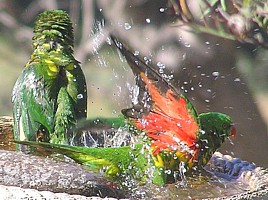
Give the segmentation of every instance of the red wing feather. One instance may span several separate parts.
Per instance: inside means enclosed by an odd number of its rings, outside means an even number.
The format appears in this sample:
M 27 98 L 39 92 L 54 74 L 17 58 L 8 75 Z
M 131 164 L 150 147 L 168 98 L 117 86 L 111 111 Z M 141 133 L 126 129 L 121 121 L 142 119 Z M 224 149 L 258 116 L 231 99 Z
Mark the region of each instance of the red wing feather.
M 180 149 L 180 145 L 178 142 L 180 141 L 190 147 L 194 146 L 196 139 L 196 135 L 199 129 L 198 123 L 195 121 L 194 116 L 192 116 L 187 108 L 187 101 L 181 97 L 177 99 L 173 95 L 171 90 L 167 90 L 166 95 L 161 95 L 157 88 L 149 78 L 142 72 L 140 75 L 146 86 L 151 98 L 154 103 L 152 108 L 148 115 L 144 115 L 141 119 L 136 119 L 135 124 L 140 130 L 145 130 L 148 136 L 155 141 L 151 144 L 156 148 L 154 152 L 158 152 L 164 149 L 173 150 Z
M 144 94 L 144 90 L 148 92 L 150 96 L 150 99 L 139 96 L 138 100 L 139 100 L 138 104 L 132 107 L 134 108 L 122 110 L 123 114 L 129 118 L 131 118 L 138 129 L 144 130 L 152 140 L 152 145 L 155 155 L 164 149 L 172 151 L 177 150 L 185 150 L 185 146 L 191 149 L 195 149 L 196 134 L 200 131 L 196 116 L 196 112 L 193 107 L 184 97 L 179 95 L 174 87 L 170 84 L 160 75 L 159 75 L 155 69 L 148 65 L 142 60 L 136 56 L 130 51 L 120 42 L 115 37 L 111 36 L 111 38 L 116 46 L 125 57 L 134 74 L 136 75 L 136 82 L 140 90 L 140 94 Z M 144 106 L 145 102 L 150 106 Z

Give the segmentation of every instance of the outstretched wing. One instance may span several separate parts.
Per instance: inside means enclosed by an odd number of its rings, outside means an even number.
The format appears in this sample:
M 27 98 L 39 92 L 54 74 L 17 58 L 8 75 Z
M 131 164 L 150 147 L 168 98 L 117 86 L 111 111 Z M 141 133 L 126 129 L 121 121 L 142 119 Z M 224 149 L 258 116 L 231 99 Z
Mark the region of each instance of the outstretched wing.
M 123 110 L 121 111 L 127 118 L 132 118 L 135 125 L 140 129 L 146 131 L 147 135 L 153 140 L 152 144 L 155 148 L 154 153 L 157 154 L 163 149 L 174 150 L 181 150 L 182 152 L 187 150 L 195 145 L 196 135 L 199 130 L 199 122 L 197 116 L 196 110 L 186 97 L 181 94 L 153 68 L 145 63 L 145 62 L 136 56 L 130 51 L 120 42 L 112 36 L 112 39 L 119 50 L 126 59 L 136 77 L 136 83 L 139 89 L 138 93 L 137 102 L 132 108 Z
M 31 140 L 33 141 L 38 140 L 38 134 L 40 134 L 41 140 L 48 141 L 48 135 L 52 132 L 51 127 L 53 127 L 54 103 L 49 97 L 48 91 L 45 88 L 44 77 L 37 71 L 41 69 L 40 63 L 36 62 L 33 62 L 26 67 L 21 75 L 17 80 L 13 89 L 12 97 L 12 101 L 14 105 L 13 111 L 14 119 L 14 133 L 15 139 L 20 140 Z

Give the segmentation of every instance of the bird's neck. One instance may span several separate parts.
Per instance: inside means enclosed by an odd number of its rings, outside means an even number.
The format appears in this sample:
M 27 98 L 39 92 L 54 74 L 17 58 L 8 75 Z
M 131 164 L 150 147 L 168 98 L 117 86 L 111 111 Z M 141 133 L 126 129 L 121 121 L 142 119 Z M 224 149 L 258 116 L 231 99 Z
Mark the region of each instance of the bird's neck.
M 33 59 L 48 60 L 54 63 L 58 66 L 65 66 L 69 64 L 70 64 L 70 62 L 74 61 L 74 58 L 72 54 L 72 50 L 71 47 L 52 41 L 50 41 L 36 45 L 34 51 L 31 56 L 31 59 Z
M 207 163 L 210 159 L 216 150 L 220 147 L 223 142 L 221 137 L 216 133 L 212 134 L 212 133 L 203 132 L 205 133 L 199 134 L 201 135 L 198 139 L 196 143 L 196 146 L 198 150 L 197 152 L 198 152 L 196 156 L 197 156 L 196 160 L 197 160 L 199 166 L 203 166 L 207 164 Z
M 41 75 L 45 77 L 48 87 L 54 88 L 53 84 L 59 84 L 63 86 L 70 82 L 73 82 L 73 72 L 79 64 L 73 57 L 72 52 L 68 52 L 68 46 L 64 46 L 58 43 L 52 44 L 51 45 L 51 41 L 49 41 L 37 44 L 34 44 L 35 49 L 31 55 L 29 62 L 26 65 L 26 67 L 30 66 L 34 63 L 38 63 L 36 69 L 36 73 L 40 73 Z M 56 90 L 55 94 L 58 92 Z M 58 88 L 58 85 L 55 88 Z

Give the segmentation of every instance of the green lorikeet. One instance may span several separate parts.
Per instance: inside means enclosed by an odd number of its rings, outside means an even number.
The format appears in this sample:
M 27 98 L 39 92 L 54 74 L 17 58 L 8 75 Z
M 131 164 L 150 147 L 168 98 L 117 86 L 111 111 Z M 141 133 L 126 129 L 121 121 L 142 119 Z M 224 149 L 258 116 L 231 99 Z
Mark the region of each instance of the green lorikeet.
M 73 56 L 73 29 L 72 24 L 68 15 L 65 11 L 59 10 L 52 10 L 41 13 L 36 19 L 34 29 L 33 44 L 34 50 L 22 73 L 15 83 L 12 96 L 14 121 L 14 136 L 16 140 L 21 140 L 42 141 L 56 143 L 70 144 L 75 136 L 72 130 L 79 119 L 86 118 L 87 100 L 87 95 L 85 78 L 79 63 Z
M 153 69 L 138 58 L 128 50 L 117 40 L 113 39 L 115 43 L 127 60 L 137 78 L 137 85 L 139 86 L 138 99 L 132 108 L 121 111 L 134 127 L 134 129 L 143 131 L 146 135 L 145 139 L 139 144 L 129 146 L 105 148 L 92 148 L 51 144 L 47 143 L 19 142 L 20 143 L 44 147 L 48 150 L 69 156 L 77 162 L 87 166 L 87 169 L 105 172 L 106 176 L 113 180 L 122 178 L 129 182 L 135 180 L 139 183 L 144 183 L 152 181 L 155 184 L 162 185 L 170 181 L 174 181 L 174 176 L 192 168 L 200 168 L 206 164 L 212 155 L 229 136 L 235 135 L 235 131 L 230 117 L 224 114 L 215 112 L 205 113 L 198 115 L 193 106 L 185 97 L 177 92 L 174 87 L 163 78 Z M 95 120 L 91 123 L 98 123 L 105 128 L 122 126 L 122 118 L 109 120 Z
M 122 110 L 122 112 L 132 123 L 136 128 L 143 131 L 151 141 L 151 148 L 153 152 L 153 157 L 156 166 L 165 169 L 178 170 L 179 165 L 183 165 L 187 170 L 193 167 L 200 168 L 207 164 L 213 154 L 229 136 L 235 136 L 236 132 L 230 117 L 222 113 L 213 112 L 198 114 L 194 107 L 191 103 L 184 95 L 180 93 L 153 68 L 136 56 L 111 35 L 113 41 L 122 54 L 126 59 L 133 72 L 136 76 L 136 81 L 138 88 L 136 92 L 137 96 L 132 108 Z
M 26 141 L 15 141 L 19 144 L 28 145 L 39 148 L 43 152 L 59 153 L 67 156 L 71 158 L 78 163 L 82 164 L 86 169 L 97 172 L 103 174 L 107 178 L 112 181 L 116 181 L 118 185 L 130 187 L 134 186 L 138 184 L 144 184 L 149 181 L 153 182 L 153 183 L 158 185 L 162 185 L 166 183 L 167 175 L 160 168 L 156 168 L 152 159 L 151 158 L 151 152 L 149 147 L 145 144 L 137 144 L 132 146 L 114 147 L 106 147 L 108 148 L 98 147 L 97 148 L 91 147 L 72 146 L 57 144 L 40 142 Z

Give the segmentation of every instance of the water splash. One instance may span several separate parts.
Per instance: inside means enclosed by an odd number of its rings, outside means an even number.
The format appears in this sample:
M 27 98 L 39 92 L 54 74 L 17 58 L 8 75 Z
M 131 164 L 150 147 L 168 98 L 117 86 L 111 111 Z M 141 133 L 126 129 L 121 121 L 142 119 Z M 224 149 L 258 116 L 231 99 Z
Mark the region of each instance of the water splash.
M 169 74 L 169 75 L 165 73 L 164 72 L 165 67 L 166 68 L 165 64 L 161 63 L 162 62 L 157 62 L 158 71 L 161 76 L 168 81 L 172 80 L 174 77 L 174 75 L 173 74 Z
M 150 24 L 148 23 L 151 23 L 151 19 L 150 18 L 146 18 L 145 22 L 146 20 L 146 23 Z
M 122 92 L 122 87 L 120 85 L 116 84 L 117 91 L 115 95 L 118 95 L 116 96 L 120 97 Z
M 77 97 L 77 99 L 83 99 L 83 94 L 78 94 Z
M 132 103 L 135 105 L 139 103 L 138 101 L 139 93 L 139 88 L 136 84 L 133 88 L 132 92 L 132 96 L 131 100 L 132 98 Z
M 159 10 L 162 14 L 165 10 L 165 8 L 160 8 Z
M 177 180 L 176 184 L 174 185 L 177 187 L 186 187 L 187 185 L 187 181 L 186 174 L 187 170 L 184 162 L 180 162 L 179 165 L 179 171 L 177 171 L 177 172 L 173 174 L 175 180 Z
M 140 52 L 137 50 L 135 50 L 134 53 L 135 56 L 139 56 Z
M 164 72 L 165 67 L 166 68 L 164 64 L 160 62 L 157 62 L 158 70 L 160 74 L 163 74 Z
M 130 92 L 130 97 L 133 104 L 136 105 L 139 103 L 139 98 L 138 100 L 139 96 L 139 91 L 140 91 L 138 86 L 136 85 L 133 86 L 129 83 L 126 84 L 126 85 L 128 89 Z
M 240 78 L 236 78 L 235 77 L 234 82 L 240 82 L 242 80 Z
M 215 72 L 212 72 L 212 76 L 217 77 L 221 74 L 217 71 L 213 71 Z
M 129 30 L 133 27 L 128 23 L 124 23 L 124 26 L 125 30 Z
M 187 48 L 190 48 L 191 46 L 191 44 L 187 43 L 186 43 L 183 45 Z
M 109 44 L 109 42 L 111 43 L 110 39 L 106 37 L 106 34 L 104 30 L 103 31 L 104 24 L 104 20 L 99 20 L 101 21 L 96 21 L 94 28 L 91 32 L 92 36 L 92 44 L 93 42 L 92 54 L 95 55 L 94 57 L 95 62 L 101 67 L 107 67 L 108 65 L 107 61 L 106 61 L 104 56 L 103 55 L 99 53 L 99 49 L 101 48 L 102 42 L 99 41 L 102 41 L 104 37 L 106 39 Z M 97 33 L 99 34 L 94 34 Z

